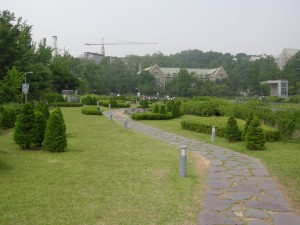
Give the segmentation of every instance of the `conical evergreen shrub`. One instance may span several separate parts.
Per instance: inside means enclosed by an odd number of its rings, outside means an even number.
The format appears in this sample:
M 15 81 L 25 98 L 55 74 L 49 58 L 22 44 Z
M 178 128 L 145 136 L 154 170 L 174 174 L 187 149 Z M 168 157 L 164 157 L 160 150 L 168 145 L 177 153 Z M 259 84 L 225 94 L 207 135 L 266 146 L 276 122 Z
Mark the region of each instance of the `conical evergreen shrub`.
M 240 141 L 241 139 L 241 132 L 238 127 L 236 119 L 234 117 L 230 117 L 228 120 L 226 127 L 225 136 L 226 139 L 230 142 Z
M 180 108 L 180 104 L 177 102 L 176 101 L 173 105 L 171 112 L 172 112 L 174 118 L 180 117 L 181 115 Z
M 48 109 L 48 104 L 45 102 L 39 102 L 35 107 L 35 111 L 39 111 L 43 113 L 45 119 L 48 120 L 48 119 L 50 115 L 49 108 Z
M 44 140 L 44 136 L 46 128 L 46 124 L 47 122 L 45 117 L 43 113 L 39 111 L 35 111 L 34 116 L 35 114 L 35 120 L 34 135 L 33 142 L 38 146 L 42 146 L 42 144 Z
M 29 149 L 32 143 L 33 143 L 34 133 L 35 120 L 33 106 L 29 103 L 25 103 L 21 109 L 21 110 L 20 114 L 17 119 L 14 131 L 14 139 L 15 143 L 21 147 L 23 149 Z
M 167 114 L 167 111 L 165 105 L 161 105 L 160 108 L 159 113 L 162 114 Z
M 159 113 L 159 105 L 157 104 L 155 104 L 155 106 L 153 110 L 153 113 Z
M 245 136 L 246 145 L 248 149 L 253 150 L 261 150 L 265 148 L 265 146 L 266 138 L 263 130 L 260 125 L 260 123 L 257 117 L 255 115 L 252 121 L 249 125 Z
M 248 116 L 246 120 L 246 122 L 244 126 L 243 134 L 242 135 L 242 139 L 245 140 L 245 136 L 247 132 L 247 130 L 249 126 L 253 119 L 253 113 L 251 112 Z
M 49 120 L 48 118 L 45 134 L 43 145 L 44 147 L 50 151 L 55 152 L 60 152 L 64 151 L 67 146 L 66 129 L 66 128 L 62 114 L 60 110 L 59 109 L 55 109 L 50 115 Z

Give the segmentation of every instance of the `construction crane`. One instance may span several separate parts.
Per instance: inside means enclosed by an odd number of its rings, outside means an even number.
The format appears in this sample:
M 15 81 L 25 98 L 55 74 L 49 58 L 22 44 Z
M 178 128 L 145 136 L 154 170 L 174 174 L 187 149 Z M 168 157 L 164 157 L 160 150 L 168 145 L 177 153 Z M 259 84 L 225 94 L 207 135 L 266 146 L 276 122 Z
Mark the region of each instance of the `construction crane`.
M 158 44 L 158 42 L 124 42 L 108 43 L 110 42 L 106 43 L 104 42 L 104 38 L 102 36 L 102 43 L 86 43 L 84 44 L 88 46 L 97 45 L 102 45 L 101 52 L 101 54 L 105 56 L 105 47 L 103 46 L 108 45 L 127 45 L 142 44 Z

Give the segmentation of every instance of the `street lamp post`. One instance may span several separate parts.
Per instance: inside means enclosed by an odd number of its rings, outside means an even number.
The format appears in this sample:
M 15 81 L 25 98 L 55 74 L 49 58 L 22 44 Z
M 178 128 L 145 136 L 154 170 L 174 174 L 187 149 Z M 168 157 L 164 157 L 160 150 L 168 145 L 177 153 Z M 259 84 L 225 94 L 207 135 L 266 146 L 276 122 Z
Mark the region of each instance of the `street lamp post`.
M 22 87 L 22 91 L 25 95 L 25 103 L 27 103 L 27 95 L 29 87 L 29 85 L 27 83 L 26 75 L 29 74 L 33 74 L 33 72 L 31 71 L 29 72 L 27 72 L 24 74 L 25 82 Z

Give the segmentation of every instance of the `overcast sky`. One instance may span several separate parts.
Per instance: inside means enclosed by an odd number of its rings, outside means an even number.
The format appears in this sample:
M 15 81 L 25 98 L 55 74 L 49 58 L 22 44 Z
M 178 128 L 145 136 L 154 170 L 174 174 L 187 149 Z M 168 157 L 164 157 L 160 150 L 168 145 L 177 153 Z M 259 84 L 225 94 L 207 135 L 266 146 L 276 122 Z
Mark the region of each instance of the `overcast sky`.
M 204 51 L 211 51 L 234 54 L 238 53 L 279 55 L 283 48 L 300 48 L 300 0 L 79 0 L 51 0 L 47 1 L 37 0 L 0 0 L 0 11 L 7 10 L 15 13 L 16 17 L 22 17 L 29 25 L 33 25 L 32 33 L 34 42 L 39 42 L 42 38 L 46 38 L 49 45 L 53 44 L 52 36 L 58 36 L 58 48 L 67 50 L 75 57 L 87 51 L 100 53 L 102 46 L 85 46 L 84 43 L 100 43 L 103 36 L 105 42 L 120 42 L 117 40 L 136 42 L 159 42 L 157 44 L 105 46 L 106 55 L 122 57 L 129 54 L 142 55 L 160 52 L 167 55 L 190 49 L 198 49 Z

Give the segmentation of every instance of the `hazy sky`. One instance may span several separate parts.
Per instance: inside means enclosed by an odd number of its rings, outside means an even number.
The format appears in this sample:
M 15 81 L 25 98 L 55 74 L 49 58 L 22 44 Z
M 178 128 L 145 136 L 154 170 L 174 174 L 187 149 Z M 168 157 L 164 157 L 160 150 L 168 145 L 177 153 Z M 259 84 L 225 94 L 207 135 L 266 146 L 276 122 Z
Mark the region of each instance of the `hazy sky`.
M 198 49 L 204 51 L 212 51 L 235 54 L 241 52 L 249 54 L 265 54 L 279 55 L 283 48 L 300 48 L 300 0 L 80 0 L 51 0 L 47 1 L 37 0 L 0 0 L 0 11 L 7 10 L 15 13 L 16 17 L 22 17 L 29 25 L 33 25 L 33 40 L 37 42 L 45 37 L 49 45 L 53 44 L 52 36 L 58 36 L 58 48 L 68 50 L 73 56 L 77 56 L 86 51 L 101 53 L 101 46 L 85 46 L 84 43 L 100 43 L 103 36 L 105 42 L 119 42 L 115 40 L 141 42 L 159 42 L 155 45 L 126 45 L 106 46 L 106 55 L 119 57 L 131 54 L 142 55 L 160 52 L 167 55 L 190 49 Z

